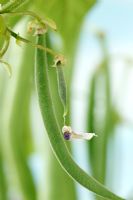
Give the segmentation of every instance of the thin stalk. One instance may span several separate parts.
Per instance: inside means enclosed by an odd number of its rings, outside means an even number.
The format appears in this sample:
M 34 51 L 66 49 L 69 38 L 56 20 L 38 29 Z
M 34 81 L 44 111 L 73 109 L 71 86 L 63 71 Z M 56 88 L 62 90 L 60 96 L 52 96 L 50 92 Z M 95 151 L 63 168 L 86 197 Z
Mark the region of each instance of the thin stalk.
M 28 44 L 29 44 L 35 48 L 42 49 L 40 50 L 46 51 L 50 54 L 54 56 L 55 56 L 58 54 L 56 53 L 52 50 L 50 49 L 37 44 L 35 44 L 31 41 L 24 38 L 20 36 L 18 36 L 20 35 L 16 33 L 11 30 L 12 29 L 7 28 L 8 31 L 11 35 L 13 37 L 17 40 L 21 40 L 20 41 L 25 43 Z
M 41 110 L 42 116 L 48 135 L 51 145 L 51 146 L 56 157 L 63 168 L 68 174 L 70 176 L 79 183 L 83 186 L 100 196 L 102 196 L 106 198 L 106 199 L 115 200 L 119 200 L 123 198 L 117 196 L 107 189 L 100 183 L 81 169 L 74 161 L 71 156 L 64 141 L 63 137 L 56 118 L 53 106 L 52 98 L 50 89 L 48 72 L 47 59 L 46 52 L 40 51 L 42 50 L 37 49 L 36 52 L 35 78 L 40 108 Z M 38 36 L 38 42 L 36 43 L 43 45 L 44 43 L 44 37 L 42 36 Z
M 53 98 L 53 102 L 55 109 L 56 114 L 58 122 L 60 126 L 61 129 L 63 125 L 63 117 L 62 119 L 63 111 L 63 107 L 60 100 L 59 93 L 57 92 L 58 90 L 58 83 L 57 78 L 56 71 L 55 67 L 51 67 L 53 64 L 53 56 L 51 54 L 47 54 L 48 66 L 49 76 L 50 82 L 50 86 Z M 52 45 L 51 40 L 50 42 L 49 32 L 46 36 L 46 46 L 51 49 L 53 48 Z
M 35 44 L 29 40 L 26 39 L 20 36 L 16 33 L 10 29 L 8 27 L 7 29 L 8 31 L 11 35 L 13 37 L 17 40 L 21 40 L 19 41 L 29 44 L 34 47 L 40 49 L 44 51 L 46 51 L 50 54 L 54 56 L 55 56 L 58 54 L 56 53 L 52 50 L 48 48 L 42 46 L 38 44 Z

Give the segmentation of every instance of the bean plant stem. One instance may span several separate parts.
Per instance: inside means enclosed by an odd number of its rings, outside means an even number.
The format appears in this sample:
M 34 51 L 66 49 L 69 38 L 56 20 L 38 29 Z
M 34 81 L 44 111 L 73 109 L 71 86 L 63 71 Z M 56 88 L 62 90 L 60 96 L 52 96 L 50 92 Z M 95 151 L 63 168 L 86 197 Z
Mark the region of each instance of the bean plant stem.
M 34 47 L 40 49 L 44 51 L 46 51 L 52 55 L 55 56 L 58 54 L 56 53 L 52 50 L 41 45 L 32 43 L 31 41 L 24 38 L 20 36 L 18 36 L 20 35 L 16 33 L 11 30 L 12 29 L 7 28 L 8 31 L 11 35 L 13 37 L 17 40 L 21 40 L 19 41 L 29 44 Z

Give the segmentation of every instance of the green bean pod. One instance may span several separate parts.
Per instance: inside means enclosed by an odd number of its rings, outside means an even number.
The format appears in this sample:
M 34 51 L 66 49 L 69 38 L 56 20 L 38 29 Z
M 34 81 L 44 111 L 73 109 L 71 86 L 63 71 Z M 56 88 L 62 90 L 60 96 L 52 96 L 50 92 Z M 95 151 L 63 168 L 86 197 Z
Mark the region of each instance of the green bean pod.
M 63 196 L 63 200 L 67 200 L 69 199 L 76 200 L 77 198 L 77 194 L 76 190 L 75 183 L 66 173 L 62 168 L 57 160 L 53 154 L 53 152 L 48 156 L 50 156 L 49 169 L 49 178 L 48 176 L 49 182 L 50 190 L 49 188 L 48 200 L 59 199 L 57 200 L 62 200 L 62 196 Z M 61 128 L 63 123 L 62 117 L 63 109 L 63 108 L 60 98 L 57 92 L 58 90 L 58 85 L 56 69 L 50 66 L 53 62 L 53 57 L 51 54 L 47 54 L 48 63 L 49 69 L 48 67 L 49 74 L 50 84 L 52 95 L 53 97 L 54 95 L 53 104 L 55 109 L 56 107 L 55 114 L 56 112 L 56 117 L 60 126 Z M 48 48 L 52 48 L 52 42 L 50 38 L 50 34 L 48 32 L 46 39 L 46 45 Z M 62 187 L 61 189 L 58 187 L 57 182 L 57 177 Z M 69 149 L 72 149 L 70 148 L 71 144 L 70 143 L 66 143 L 69 145 Z M 67 192 L 68 190 L 69 192 L 69 193 Z
M 64 108 L 64 115 L 63 113 L 64 121 L 64 125 L 65 123 L 65 118 L 67 114 L 67 90 L 66 83 L 62 67 L 64 66 L 61 65 L 57 65 L 56 68 L 57 76 L 58 86 L 58 90 L 60 98 Z
M 103 186 L 103 185 L 96 180 L 92 177 L 90 176 L 77 165 L 73 160 L 67 148 L 65 143 L 60 129 L 59 128 L 55 114 L 53 106 L 51 93 L 50 89 L 48 71 L 47 58 L 46 51 L 45 53 L 41 50 L 37 49 L 36 51 L 35 60 L 35 75 L 36 85 L 39 103 L 40 108 L 43 119 L 53 151 L 59 162 L 64 169 L 68 174 L 70 176 L 79 183 L 83 186 L 100 196 L 107 198 L 105 199 L 116 200 L 122 200 L 122 198 L 114 194 Z M 45 36 L 39 35 L 37 39 L 37 43 L 43 46 L 45 42 L 44 37 Z

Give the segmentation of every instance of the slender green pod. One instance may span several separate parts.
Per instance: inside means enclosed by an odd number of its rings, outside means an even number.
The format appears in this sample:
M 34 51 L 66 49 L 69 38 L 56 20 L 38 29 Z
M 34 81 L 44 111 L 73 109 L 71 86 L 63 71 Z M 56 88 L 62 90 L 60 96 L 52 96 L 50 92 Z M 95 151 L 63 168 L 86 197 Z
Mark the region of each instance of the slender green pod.
M 57 73 L 55 67 L 51 67 L 53 63 L 53 56 L 51 54 L 47 54 L 48 66 L 49 75 L 50 87 L 51 91 L 51 95 L 54 96 L 53 101 L 53 107 L 54 105 L 57 120 L 60 126 L 60 128 L 62 128 L 63 122 L 63 116 L 62 118 L 63 108 L 62 103 L 60 99 L 59 93 L 57 92 L 58 90 L 58 86 Z M 50 35 L 48 32 L 46 35 L 46 47 L 50 48 L 51 50 L 53 46 L 52 47 L 52 42 L 50 36 Z
M 0 10 L 0 14 L 7 13 L 16 9 L 25 3 L 26 3 L 27 0 L 10 0 L 10 1 L 2 6 Z
M 62 200 L 62 196 L 63 196 L 63 200 L 67 200 L 70 199 L 75 200 L 77 199 L 77 195 L 75 186 L 75 182 L 70 178 L 62 168 L 58 162 L 56 158 L 53 154 L 53 151 L 50 155 L 49 172 L 49 182 L 48 180 L 50 187 L 48 196 L 48 200 L 59 199 L 57 200 Z M 54 95 L 53 104 L 55 109 L 56 107 L 55 114 L 56 112 L 56 117 L 58 121 L 60 127 L 62 127 L 63 122 L 62 118 L 63 108 L 60 98 L 57 91 L 58 91 L 58 87 L 57 74 L 55 68 L 51 67 L 51 65 L 53 62 L 53 57 L 50 55 L 52 54 L 47 54 L 48 64 L 49 68 L 48 69 L 49 72 L 50 86 L 52 94 L 53 97 Z M 46 46 L 51 49 L 52 45 L 49 33 L 48 32 L 46 39 Z M 57 182 L 57 178 L 60 183 L 62 187 L 61 189 L 58 187 Z M 69 144 L 69 150 L 71 145 L 70 143 L 66 143 Z M 69 190 L 69 194 L 68 192 Z
M 60 98 L 64 108 L 64 113 L 63 115 L 64 119 L 64 123 L 65 125 L 65 120 L 67 113 L 67 90 L 66 83 L 62 67 L 63 67 L 62 65 L 58 64 L 56 67 L 57 74 L 58 86 L 58 90 Z
M 100 196 L 107 198 L 105 199 L 116 200 L 121 200 L 123 199 L 114 194 L 103 186 L 103 185 L 96 180 L 81 169 L 73 160 L 67 148 L 65 143 L 60 129 L 56 118 L 53 106 L 51 93 L 50 89 L 48 72 L 47 59 L 46 52 L 40 51 L 42 50 L 37 49 L 36 51 L 35 72 L 35 77 L 38 96 L 39 100 L 39 103 L 45 127 L 47 131 L 51 145 L 52 148 L 59 162 L 66 172 L 75 180 L 83 186 Z M 41 45 L 44 45 L 44 36 L 39 35 L 37 43 Z

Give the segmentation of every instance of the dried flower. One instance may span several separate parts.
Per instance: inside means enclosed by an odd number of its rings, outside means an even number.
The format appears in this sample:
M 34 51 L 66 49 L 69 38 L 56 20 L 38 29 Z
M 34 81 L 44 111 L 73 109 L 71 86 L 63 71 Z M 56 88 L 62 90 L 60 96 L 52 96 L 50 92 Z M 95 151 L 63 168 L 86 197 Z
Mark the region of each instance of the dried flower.
M 36 36 L 37 35 L 41 35 L 46 33 L 47 31 L 47 26 L 43 23 L 41 23 L 36 20 L 33 20 L 29 22 L 28 25 L 27 29 L 28 33 L 31 33 Z
M 63 126 L 62 130 L 64 137 L 65 140 L 76 139 L 80 139 L 91 140 L 93 137 L 98 136 L 94 133 L 75 133 L 70 126 L 65 126 L 67 125 Z
M 66 59 L 63 55 L 59 54 L 57 55 L 56 55 L 54 59 L 54 63 L 53 67 L 56 67 L 62 65 L 60 66 L 65 65 L 66 65 Z

